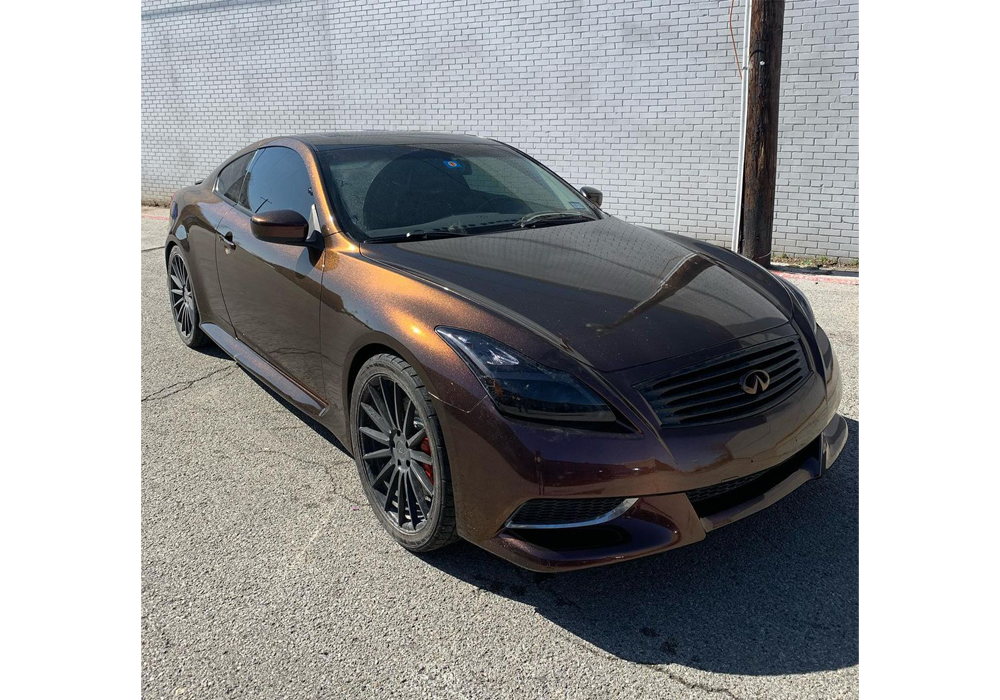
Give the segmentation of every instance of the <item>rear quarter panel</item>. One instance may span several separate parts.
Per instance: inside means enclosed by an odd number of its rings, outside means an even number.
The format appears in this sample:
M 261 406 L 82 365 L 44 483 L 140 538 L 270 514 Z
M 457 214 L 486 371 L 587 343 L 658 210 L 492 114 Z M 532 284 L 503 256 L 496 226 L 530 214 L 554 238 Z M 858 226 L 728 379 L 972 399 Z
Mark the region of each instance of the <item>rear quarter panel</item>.
M 168 259 L 172 245 L 178 245 L 183 249 L 192 273 L 194 291 L 202 322 L 215 323 L 229 332 L 233 332 L 224 304 L 216 266 L 217 231 L 222 221 L 232 207 L 213 193 L 211 184 L 215 181 L 214 173 L 201 185 L 182 189 L 175 196 L 174 202 L 177 207 L 177 218 L 172 221 L 166 244 L 166 255 Z

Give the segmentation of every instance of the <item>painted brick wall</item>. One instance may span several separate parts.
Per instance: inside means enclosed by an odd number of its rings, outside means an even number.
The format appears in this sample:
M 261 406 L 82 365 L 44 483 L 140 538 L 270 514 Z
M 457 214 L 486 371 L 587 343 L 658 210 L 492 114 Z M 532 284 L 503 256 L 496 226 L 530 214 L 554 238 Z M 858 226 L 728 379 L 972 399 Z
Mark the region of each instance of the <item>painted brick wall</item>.
M 684 1 L 502 0 L 483 4 L 466 0 L 384 1 L 142 0 L 142 192 L 145 201 L 166 201 L 177 188 L 204 176 L 225 157 L 257 138 L 298 132 L 369 128 L 453 131 L 497 138 L 530 152 L 576 185 L 593 185 L 605 191 L 605 209 L 623 219 L 729 245 L 738 147 L 740 89 L 728 26 L 729 1 Z M 856 0 L 788 0 L 786 8 L 774 252 L 854 259 L 858 257 L 858 9 Z M 737 0 L 734 18 L 737 46 L 742 50 L 742 0 Z

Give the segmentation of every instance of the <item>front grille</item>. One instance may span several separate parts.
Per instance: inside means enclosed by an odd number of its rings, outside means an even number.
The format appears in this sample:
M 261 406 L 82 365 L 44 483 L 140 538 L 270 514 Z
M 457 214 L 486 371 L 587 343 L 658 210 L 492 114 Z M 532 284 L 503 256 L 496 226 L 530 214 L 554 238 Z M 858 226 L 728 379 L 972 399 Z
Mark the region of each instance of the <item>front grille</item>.
M 686 493 L 691 502 L 695 503 L 723 495 L 741 487 L 750 484 L 770 470 L 764 470 L 764 471 L 701 488 L 691 490 Z
M 523 504 L 508 521 L 507 527 L 571 526 L 584 523 L 598 519 L 609 514 L 621 505 L 627 499 L 619 498 L 592 498 L 588 499 L 534 499 Z
M 744 503 L 769 491 L 805 465 L 820 452 L 818 439 L 812 442 L 789 459 L 782 463 L 755 473 L 717 484 L 695 489 L 685 492 L 699 517 L 706 517 Z
M 662 426 L 688 426 L 718 423 L 754 415 L 779 403 L 790 395 L 808 377 L 809 369 L 801 344 L 797 337 L 770 341 L 716 357 L 706 361 L 680 369 L 665 376 L 641 384 L 636 387 L 655 412 Z M 754 394 L 745 393 L 741 385 L 742 378 L 752 370 L 763 370 L 771 378 L 767 388 Z

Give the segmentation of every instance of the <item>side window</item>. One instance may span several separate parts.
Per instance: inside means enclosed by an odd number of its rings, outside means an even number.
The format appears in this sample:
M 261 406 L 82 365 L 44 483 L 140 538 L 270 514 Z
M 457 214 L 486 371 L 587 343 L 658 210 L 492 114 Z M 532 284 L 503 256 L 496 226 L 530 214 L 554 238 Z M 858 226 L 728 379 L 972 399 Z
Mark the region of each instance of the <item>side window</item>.
M 254 152 L 251 152 L 237 159 L 225 167 L 221 170 L 217 180 L 215 189 L 217 193 L 235 203 L 239 201 L 239 197 L 247 167 Z
M 305 165 L 298 153 L 291 149 L 283 147 L 270 147 L 264 149 L 254 162 L 247 176 L 243 205 L 255 214 L 274 210 L 291 210 L 299 212 L 306 220 L 310 219 L 313 196 L 310 191 L 311 185 Z

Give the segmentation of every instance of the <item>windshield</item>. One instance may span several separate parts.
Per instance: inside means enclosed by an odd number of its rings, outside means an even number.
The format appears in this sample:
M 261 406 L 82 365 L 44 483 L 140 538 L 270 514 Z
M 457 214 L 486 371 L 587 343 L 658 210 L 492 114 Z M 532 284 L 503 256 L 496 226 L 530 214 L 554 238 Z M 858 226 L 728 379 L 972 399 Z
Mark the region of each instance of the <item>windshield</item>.
M 555 225 L 597 219 L 601 214 L 581 194 L 529 159 L 499 144 L 466 143 L 462 144 L 355 146 L 336 146 L 319 150 L 318 154 L 326 185 L 342 225 L 359 240 L 399 239 L 435 235 L 467 235 L 531 225 Z

